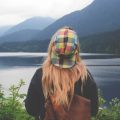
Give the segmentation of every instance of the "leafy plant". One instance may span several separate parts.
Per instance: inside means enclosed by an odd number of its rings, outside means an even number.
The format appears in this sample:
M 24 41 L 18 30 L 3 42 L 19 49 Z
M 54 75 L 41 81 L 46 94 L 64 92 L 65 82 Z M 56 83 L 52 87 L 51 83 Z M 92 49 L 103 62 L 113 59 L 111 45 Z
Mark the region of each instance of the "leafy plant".
M 26 95 L 25 94 L 21 94 L 20 91 L 21 87 L 26 84 L 25 83 L 23 80 L 20 80 L 19 84 L 17 86 L 13 85 L 9 88 L 9 94 L 10 92 L 9 96 L 6 97 L 3 90 L 2 85 L 0 85 L 0 120 L 33 120 L 33 118 L 27 114 L 27 112 L 25 110 L 23 103 L 23 101 Z
M 114 98 L 109 102 L 108 106 L 105 106 L 106 102 L 106 101 L 103 97 L 102 92 L 99 90 L 98 89 L 99 93 L 99 110 L 97 115 L 94 119 L 93 117 L 92 120 L 120 120 L 120 100 L 118 98 Z
M 24 107 L 23 100 L 25 99 L 26 95 L 27 94 L 24 94 L 20 93 L 20 90 L 23 85 L 25 85 L 25 82 L 22 80 L 21 79 L 18 85 L 12 85 L 9 89 L 9 96 L 6 96 L 4 93 L 4 91 L 1 84 L 0 87 L 0 120 L 34 120 L 34 118 L 30 116 L 29 116 Z M 95 115 L 97 116 L 91 119 L 92 120 L 120 120 L 120 100 L 117 98 L 115 98 L 110 101 L 108 106 L 105 106 L 106 102 L 106 101 L 103 96 L 101 91 L 99 90 L 98 89 L 99 93 L 99 110 L 97 115 Z

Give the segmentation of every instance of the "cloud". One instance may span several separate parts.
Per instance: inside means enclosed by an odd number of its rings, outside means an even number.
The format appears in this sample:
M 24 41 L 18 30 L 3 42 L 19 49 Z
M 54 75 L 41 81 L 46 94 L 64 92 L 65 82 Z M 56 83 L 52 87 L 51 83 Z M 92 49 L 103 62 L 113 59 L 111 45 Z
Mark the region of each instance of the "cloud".
M 48 16 L 52 17 L 56 19 L 76 10 L 79 10 L 90 4 L 94 0 L 0 0 L 0 25 L 3 24 L 14 24 L 18 21 L 19 22 L 27 18 L 34 16 L 41 16 L 45 17 Z
M 0 26 L 14 25 L 20 22 L 24 21 L 25 18 L 20 17 L 19 15 L 11 14 L 7 14 L 3 15 L 0 15 Z

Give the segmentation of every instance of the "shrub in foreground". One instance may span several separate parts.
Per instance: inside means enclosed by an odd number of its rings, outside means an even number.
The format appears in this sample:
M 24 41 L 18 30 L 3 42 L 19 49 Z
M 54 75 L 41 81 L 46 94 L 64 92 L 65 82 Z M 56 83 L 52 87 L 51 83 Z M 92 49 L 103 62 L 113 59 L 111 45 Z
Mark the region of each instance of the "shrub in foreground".
M 94 120 L 120 120 L 120 100 L 118 98 L 114 98 L 109 102 L 107 106 L 104 105 L 106 105 L 106 101 L 103 97 L 101 92 L 99 89 L 99 111 L 96 117 L 91 119 Z
M 9 94 L 8 96 L 4 94 L 4 91 L 1 84 L 0 87 L 0 120 L 34 120 L 34 118 L 30 116 L 29 116 L 24 107 L 24 102 L 23 102 L 25 98 L 26 94 L 21 94 L 20 91 L 21 87 L 26 84 L 25 83 L 22 79 L 17 86 L 13 85 L 9 88 Z M 109 103 L 107 107 L 105 107 L 106 101 L 103 97 L 99 89 L 99 111 L 96 117 L 91 119 L 94 120 L 120 120 L 120 100 L 116 98 L 112 99 Z
M 9 88 L 9 96 L 5 96 L 2 86 L 0 84 L 0 120 L 33 120 L 33 118 L 27 114 L 24 107 L 24 103 L 23 101 L 26 95 L 25 94 L 21 94 L 20 92 L 20 88 L 25 84 L 23 80 L 21 80 L 17 86 L 13 85 Z

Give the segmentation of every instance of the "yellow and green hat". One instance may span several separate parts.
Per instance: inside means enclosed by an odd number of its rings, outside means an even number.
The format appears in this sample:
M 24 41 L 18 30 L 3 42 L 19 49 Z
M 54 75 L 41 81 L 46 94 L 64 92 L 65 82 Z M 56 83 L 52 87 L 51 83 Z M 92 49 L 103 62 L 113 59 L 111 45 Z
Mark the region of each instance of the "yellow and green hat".
M 74 66 L 76 62 L 75 55 L 77 51 L 79 53 L 79 42 L 78 37 L 75 31 L 69 27 L 64 27 L 60 29 L 53 35 L 51 42 L 52 42 L 52 47 L 51 60 L 52 64 L 54 64 L 56 66 L 63 68 L 70 68 Z M 77 47 L 78 49 L 76 49 Z

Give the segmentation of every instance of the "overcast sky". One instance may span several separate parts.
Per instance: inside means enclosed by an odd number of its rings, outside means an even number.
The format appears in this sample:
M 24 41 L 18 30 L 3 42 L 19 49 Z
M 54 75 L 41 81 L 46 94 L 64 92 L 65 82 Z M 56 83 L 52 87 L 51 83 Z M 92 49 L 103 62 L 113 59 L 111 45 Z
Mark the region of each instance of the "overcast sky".
M 93 2 L 93 0 L 0 0 L 0 26 L 11 25 L 13 25 L 23 21 L 28 18 L 35 16 L 41 16 L 46 17 L 48 16 L 57 19 L 69 13 L 74 11 L 83 9 L 85 7 Z

